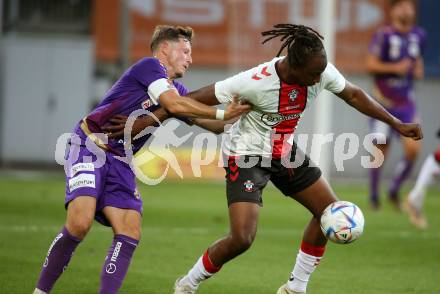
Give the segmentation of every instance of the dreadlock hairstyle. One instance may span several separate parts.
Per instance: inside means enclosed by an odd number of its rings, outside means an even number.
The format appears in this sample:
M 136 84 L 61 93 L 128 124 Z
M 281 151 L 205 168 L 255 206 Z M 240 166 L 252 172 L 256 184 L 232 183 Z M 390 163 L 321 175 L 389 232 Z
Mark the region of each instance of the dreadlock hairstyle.
M 276 24 L 273 30 L 261 32 L 262 36 L 267 38 L 261 43 L 263 44 L 277 37 L 281 37 L 280 41 L 283 42 L 277 55 L 278 57 L 286 47 L 288 52 L 287 56 L 289 64 L 295 66 L 301 66 L 305 64 L 309 58 L 311 56 L 322 51 L 324 47 L 322 43 L 323 37 L 315 30 L 309 27 L 303 25 L 287 24 Z

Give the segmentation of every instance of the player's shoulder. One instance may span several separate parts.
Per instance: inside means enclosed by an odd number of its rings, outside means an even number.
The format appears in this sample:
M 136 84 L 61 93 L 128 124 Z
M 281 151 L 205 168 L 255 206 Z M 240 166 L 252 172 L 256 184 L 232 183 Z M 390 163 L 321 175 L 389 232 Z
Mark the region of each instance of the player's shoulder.
M 254 83 L 257 85 L 263 85 L 267 83 L 270 83 L 274 78 L 277 79 L 278 77 L 275 66 L 277 61 L 282 59 L 282 57 L 276 57 L 269 61 L 260 64 L 254 67 L 247 71 L 247 75 L 246 78 L 259 83 Z
M 187 94 L 188 93 L 188 89 L 181 83 L 177 81 L 173 81 L 174 87 L 178 90 L 179 94 L 183 96 Z
M 327 65 L 323 73 L 326 77 L 327 76 L 331 77 L 339 74 L 339 70 L 337 68 L 333 63 L 329 62 L 327 62 Z
M 427 34 L 424 28 L 423 28 L 419 26 L 414 26 L 412 30 L 411 31 L 412 33 L 417 35 L 423 38 L 426 38 L 426 34 Z
M 388 25 L 383 25 L 385 26 L 379 27 L 376 31 L 376 35 L 383 36 L 383 37 L 387 37 L 395 33 L 395 31 L 392 26 Z
M 146 69 L 156 70 L 163 71 L 165 72 L 166 70 L 164 66 L 157 58 L 151 57 L 145 57 L 140 59 L 134 64 L 133 64 L 132 68 L 135 69 L 139 68 Z

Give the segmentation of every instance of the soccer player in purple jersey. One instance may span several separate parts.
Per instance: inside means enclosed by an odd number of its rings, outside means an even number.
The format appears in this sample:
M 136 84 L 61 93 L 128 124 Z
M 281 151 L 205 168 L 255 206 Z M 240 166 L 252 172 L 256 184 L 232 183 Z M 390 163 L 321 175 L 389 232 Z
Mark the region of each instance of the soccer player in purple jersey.
M 289 24 L 279 24 L 272 30 L 261 33 L 267 38 L 264 43 L 279 36 L 283 42 L 278 54 L 286 47 L 288 55 L 278 57 L 226 79 L 188 94 L 192 98 L 210 104 L 232 101 L 234 95 L 238 95 L 253 105 L 252 110 L 243 116 L 230 128 L 222 145 L 228 162 L 226 168 L 226 192 L 230 224 L 228 233 L 211 244 L 184 276 L 176 280 L 174 294 L 188 294 L 195 293 L 202 282 L 217 273 L 224 265 L 250 248 L 256 236 L 260 210 L 263 205 L 263 190 L 270 180 L 287 199 L 294 199 L 311 212 L 311 219 L 305 229 L 298 254 L 289 279 L 278 289 L 277 294 L 304 294 L 310 277 L 323 257 L 327 241 L 320 228 L 320 218 L 324 209 L 338 199 L 326 180 L 322 176 L 320 169 L 311 163 L 309 158 L 293 142 L 293 134 L 305 108 L 310 105 L 321 91 L 325 89 L 332 92 L 358 111 L 387 123 L 404 136 L 417 140 L 422 138 L 420 126 L 415 123 L 403 123 L 394 117 L 360 88 L 346 80 L 332 64 L 327 62 L 326 53 L 319 33 L 306 26 Z M 290 161 L 298 158 L 303 159 L 299 167 Z M 268 134 L 275 134 L 272 141 Z M 138 119 L 141 124 L 144 119 Z
M 103 128 L 114 115 L 128 115 L 134 111 L 142 109 L 152 111 L 159 109 L 165 110 L 172 115 L 223 120 L 232 118 L 249 110 L 250 106 L 233 102 L 227 106 L 226 110 L 218 110 L 214 107 L 205 105 L 186 97 L 187 89 L 174 79 L 182 77 L 192 62 L 191 51 L 192 29 L 187 27 L 157 26 L 152 38 L 151 49 L 154 57 L 142 59 L 127 69 L 120 78 L 105 95 L 103 101 L 88 115 L 78 123 L 70 140 L 66 162 L 66 194 L 65 203 L 67 214 L 65 225 L 57 235 L 51 244 L 44 262 L 34 293 L 49 293 L 57 280 L 66 268 L 76 248 L 86 235 L 95 219 L 102 224 L 113 227 L 114 238 L 102 267 L 100 288 L 99 293 L 106 294 L 117 293 L 122 284 L 130 263 L 133 253 L 137 246 L 141 235 L 142 200 L 136 186 L 135 176 L 128 163 L 117 158 L 124 155 L 124 140 L 109 139 L 103 135 Z M 133 153 L 137 152 L 150 136 L 145 136 L 132 142 Z
M 390 25 L 380 28 L 375 34 L 370 45 L 366 65 L 367 69 L 374 77 L 374 85 L 373 95 L 389 112 L 402 121 L 407 123 L 417 121 L 414 88 L 414 80 L 422 78 L 424 74 L 424 68 L 422 56 L 425 45 L 426 34 L 423 29 L 415 25 L 415 2 L 411 0 L 391 0 Z M 405 179 L 409 176 L 422 144 L 416 141 L 400 136 L 404 151 L 404 155 L 396 168 L 395 174 L 388 191 L 389 200 L 398 208 L 400 208 L 399 191 Z M 379 198 L 379 187 L 381 167 L 370 170 L 370 203 L 373 209 L 378 209 L 380 205 Z M 389 126 L 377 120 L 372 120 L 372 128 L 374 132 L 383 133 L 386 137 L 386 144 L 376 144 L 378 149 L 386 158 L 392 135 L 396 135 Z

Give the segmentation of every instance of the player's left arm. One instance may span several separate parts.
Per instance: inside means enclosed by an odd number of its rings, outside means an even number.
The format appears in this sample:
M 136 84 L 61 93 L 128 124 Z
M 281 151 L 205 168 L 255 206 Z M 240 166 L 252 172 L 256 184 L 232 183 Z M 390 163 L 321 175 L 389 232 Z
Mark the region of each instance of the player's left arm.
M 344 89 L 339 93 L 335 94 L 342 99 L 348 104 L 362 113 L 373 118 L 377 119 L 386 123 L 398 131 L 403 136 L 412 138 L 415 140 L 419 140 L 423 138 L 423 136 L 420 125 L 417 123 L 403 123 L 392 115 L 384 108 L 363 90 L 359 87 L 346 81 Z
M 206 86 L 199 89 L 191 92 L 186 95 L 187 96 L 197 101 L 206 105 L 210 105 L 211 106 L 220 104 L 220 103 L 215 94 L 215 84 L 211 84 L 211 85 Z
M 216 134 L 220 134 L 224 132 L 228 127 L 235 123 L 238 119 L 239 118 L 235 118 L 228 121 L 225 121 L 213 120 L 196 118 L 195 119 L 191 119 L 192 123 L 204 129 L 214 133 Z

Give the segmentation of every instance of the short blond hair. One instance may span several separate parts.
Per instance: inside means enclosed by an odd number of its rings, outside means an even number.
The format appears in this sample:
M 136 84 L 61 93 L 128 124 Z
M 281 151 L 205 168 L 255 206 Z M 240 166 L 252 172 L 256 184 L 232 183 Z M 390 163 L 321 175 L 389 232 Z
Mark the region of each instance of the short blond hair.
M 150 46 L 151 52 L 155 52 L 160 44 L 165 41 L 178 41 L 180 37 L 185 39 L 192 44 L 192 39 L 194 36 L 194 30 L 190 27 L 176 26 L 166 25 L 156 25 L 151 41 Z

